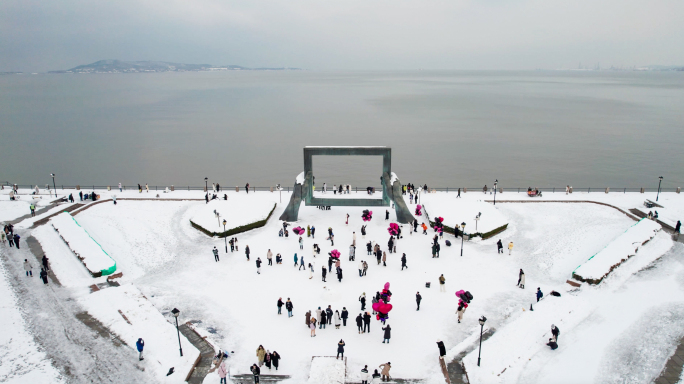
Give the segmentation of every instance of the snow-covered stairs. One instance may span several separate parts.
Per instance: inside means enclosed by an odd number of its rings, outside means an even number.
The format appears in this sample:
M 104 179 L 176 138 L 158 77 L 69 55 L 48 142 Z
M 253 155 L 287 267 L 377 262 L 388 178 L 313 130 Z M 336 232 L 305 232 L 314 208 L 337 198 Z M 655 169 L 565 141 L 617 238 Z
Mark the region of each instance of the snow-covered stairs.
M 325 384 L 344 384 L 346 377 L 346 358 L 338 359 L 331 356 L 314 356 L 312 359 L 308 383 Z

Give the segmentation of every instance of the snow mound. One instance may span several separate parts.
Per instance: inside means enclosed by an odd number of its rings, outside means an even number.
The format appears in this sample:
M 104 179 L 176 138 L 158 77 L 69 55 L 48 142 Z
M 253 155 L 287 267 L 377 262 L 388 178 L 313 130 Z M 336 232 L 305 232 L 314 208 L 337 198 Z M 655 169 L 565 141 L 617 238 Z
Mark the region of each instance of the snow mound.
M 188 373 L 192 368 L 199 355 L 199 350 L 190 343 L 182 334 L 178 335 L 175 326 L 166 320 L 162 314 L 154 307 L 136 287 L 131 284 L 127 284 L 119 287 L 100 290 L 79 300 L 89 314 L 96 318 L 117 335 L 132 349 L 131 354 L 137 354 L 136 341 L 141 337 L 145 342 L 143 354 L 145 361 L 141 363 L 146 369 L 150 369 L 160 383 L 184 383 Z M 178 337 L 180 338 L 183 351 L 183 358 L 179 354 Z M 168 377 L 166 375 L 172 366 L 176 372 Z
M 325 384 L 341 384 L 345 383 L 346 369 L 346 359 L 335 359 L 331 356 L 317 356 L 312 358 L 310 373 L 308 383 Z
M 207 204 L 196 207 L 191 217 L 190 221 L 210 233 L 214 236 L 224 232 L 223 220 L 226 220 L 225 230 L 232 234 L 242 232 L 251 228 L 242 228 L 268 219 L 270 215 L 275 208 L 275 202 L 266 200 L 252 200 L 247 203 L 234 198 L 227 200 L 212 200 Z
M 581 281 L 587 282 L 591 284 L 598 284 L 614 269 L 629 258 L 636 255 L 640 247 L 653 238 L 661 228 L 660 224 L 654 221 L 646 219 L 642 219 L 632 226 L 610 243 L 603 249 L 573 271 L 573 277 Z
M 71 250 L 82 262 L 94 277 L 111 274 L 116 271 L 116 263 L 88 233 L 78 223 L 69 213 L 65 212 L 54 217 L 50 220 L 51 224 Z
M 479 233 L 485 234 L 508 224 L 508 219 L 492 204 L 479 200 L 476 201 L 464 199 L 457 199 L 455 194 L 439 193 L 435 194 L 423 193 L 420 198 L 421 203 L 425 212 L 429 214 L 430 220 L 434 222 L 436 217 L 443 217 L 445 226 L 448 232 L 453 233 L 453 229 L 455 225 L 466 222 L 466 233 L 471 234 Z M 474 219 L 481 213 L 479 220 Z

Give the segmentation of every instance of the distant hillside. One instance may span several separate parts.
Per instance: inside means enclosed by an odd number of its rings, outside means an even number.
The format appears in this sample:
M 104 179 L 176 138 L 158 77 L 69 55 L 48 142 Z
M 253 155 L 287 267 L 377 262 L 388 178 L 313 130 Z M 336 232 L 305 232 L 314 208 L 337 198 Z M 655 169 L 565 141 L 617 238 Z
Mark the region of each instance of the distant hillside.
M 101 60 L 90 64 L 82 65 L 66 70 L 51 71 L 48 73 L 130 73 L 153 72 L 210 71 L 233 70 L 295 70 L 298 68 L 249 68 L 240 66 L 232 65 L 215 66 L 210 64 L 190 64 L 176 63 L 157 61 L 132 61 L 110 60 Z

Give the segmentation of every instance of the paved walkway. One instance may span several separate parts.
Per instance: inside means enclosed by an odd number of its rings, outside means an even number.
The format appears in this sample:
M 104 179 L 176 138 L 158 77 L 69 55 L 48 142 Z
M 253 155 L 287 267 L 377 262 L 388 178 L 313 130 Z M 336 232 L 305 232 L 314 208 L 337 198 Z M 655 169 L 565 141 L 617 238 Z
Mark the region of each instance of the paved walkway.
M 180 332 L 200 351 L 200 359 L 198 364 L 196 365 L 189 378 L 188 383 L 193 384 L 202 384 L 209 371 L 210 370 L 213 358 L 216 352 L 211 344 L 209 343 L 194 330 L 186 324 L 179 325 Z
M 655 384 L 675 384 L 679 383 L 680 378 L 684 365 L 684 337 L 680 342 L 680 343 L 674 354 L 668 361 L 664 369 L 661 373 L 660 377 L 656 379 Z

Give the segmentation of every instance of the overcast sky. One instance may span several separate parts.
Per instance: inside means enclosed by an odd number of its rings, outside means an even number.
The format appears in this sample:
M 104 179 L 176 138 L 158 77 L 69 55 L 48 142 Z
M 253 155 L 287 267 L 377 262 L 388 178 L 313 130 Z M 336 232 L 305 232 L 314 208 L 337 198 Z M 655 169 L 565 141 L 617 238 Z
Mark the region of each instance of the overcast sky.
M 684 0 L 447 0 L 443 1 L 367 0 L 137 0 L 94 1 L 90 0 L 1 0 L 0 5 L 0 71 L 43 71 L 69 68 L 103 59 L 154 60 L 188 63 L 231 64 L 247 66 L 285 66 L 312 69 L 548 69 L 576 67 L 580 63 L 592 66 L 599 61 L 602 67 L 660 64 L 684 65 Z

